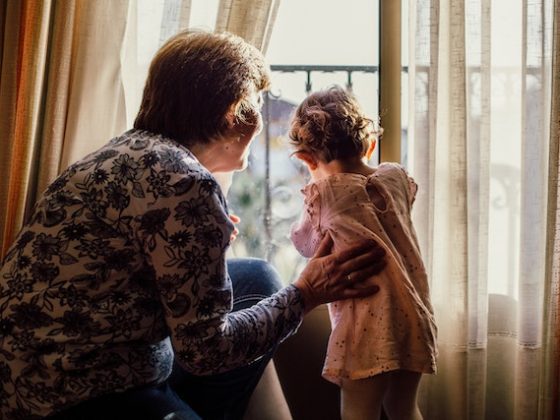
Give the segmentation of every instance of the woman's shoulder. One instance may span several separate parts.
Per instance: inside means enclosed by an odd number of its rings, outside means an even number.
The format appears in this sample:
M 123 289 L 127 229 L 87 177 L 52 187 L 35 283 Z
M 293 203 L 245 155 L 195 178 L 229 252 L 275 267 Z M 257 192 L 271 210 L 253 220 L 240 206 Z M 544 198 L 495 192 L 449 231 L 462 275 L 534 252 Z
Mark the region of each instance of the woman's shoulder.
M 128 131 L 121 136 L 114 139 L 110 144 L 122 154 L 128 154 L 137 161 L 140 166 L 146 169 L 151 169 L 158 172 L 164 172 L 173 178 L 177 176 L 181 178 L 190 177 L 196 182 L 197 179 L 205 182 L 209 180 L 215 181 L 213 175 L 201 164 L 193 153 L 185 146 L 175 140 L 160 134 L 156 134 L 143 130 L 132 129 Z

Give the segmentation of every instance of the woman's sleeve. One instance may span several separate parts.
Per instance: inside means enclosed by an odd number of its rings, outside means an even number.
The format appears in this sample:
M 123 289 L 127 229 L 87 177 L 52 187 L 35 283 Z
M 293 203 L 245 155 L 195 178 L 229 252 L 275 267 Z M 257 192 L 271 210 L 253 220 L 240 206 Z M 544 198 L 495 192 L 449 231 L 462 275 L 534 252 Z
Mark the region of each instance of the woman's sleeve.
M 291 227 L 290 238 L 294 246 L 303 257 L 310 258 L 314 255 L 318 247 L 322 237 L 320 230 L 320 196 L 316 184 L 308 184 L 302 191 L 305 197 L 304 204 L 300 220 Z
M 228 216 L 225 200 L 215 180 L 208 174 L 193 174 L 184 180 L 174 195 L 155 201 L 147 212 L 139 218 L 139 236 L 155 272 L 157 286 L 165 312 L 166 321 L 175 352 L 177 361 L 187 370 L 196 374 L 204 374 L 221 372 L 246 364 L 271 349 L 298 328 L 303 315 L 303 304 L 298 290 L 294 287 L 288 287 L 251 308 L 232 313 L 232 291 L 231 282 L 227 274 L 225 254 L 228 247 L 233 226 Z

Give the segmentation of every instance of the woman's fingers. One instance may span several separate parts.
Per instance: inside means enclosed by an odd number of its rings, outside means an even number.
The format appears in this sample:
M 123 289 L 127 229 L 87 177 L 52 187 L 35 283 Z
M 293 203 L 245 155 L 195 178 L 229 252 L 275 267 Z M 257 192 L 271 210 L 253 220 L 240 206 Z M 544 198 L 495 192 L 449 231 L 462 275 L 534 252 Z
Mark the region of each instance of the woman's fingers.
M 356 247 L 340 252 L 331 263 L 332 263 L 332 269 L 339 271 L 344 275 L 351 274 L 365 268 L 374 275 L 382 271 L 386 264 L 385 258 L 384 258 L 386 251 L 376 243 L 371 241 L 359 245 Z
M 359 268 L 364 265 L 369 264 L 373 261 L 383 261 L 386 253 L 383 247 L 381 247 L 376 241 L 363 241 L 352 246 L 344 250 L 339 252 L 339 254 L 335 256 L 338 263 L 343 265 L 356 264 L 356 267 Z
M 329 254 L 332 243 L 330 236 L 326 236 L 322 241 L 315 255 L 309 262 L 299 277 L 293 284 L 301 290 L 307 311 L 319 304 L 352 297 L 361 297 L 377 292 L 379 288 L 375 281 L 375 277 L 385 266 L 385 250 L 374 241 L 365 241 L 357 243 L 342 251 L 333 254 Z
M 362 254 L 369 252 L 381 252 L 382 256 L 385 252 L 382 247 L 379 246 L 378 243 L 372 240 L 357 242 L 351 245 L 347 248 L 339 252 L 336 257 L 339 262 L 351 259 Z
M 241 219 L 236 215 L 234 214 L 229 214 L 229 218 L 234 225 L 237 224 L 239 224 Z M 230 242 L 231 242 L 235 241 L 239 233 L 239 229 L 238 228 L 234 226 L 234 229 L 231 235 L 230 236 Z
M 349 287 L 342 290 L 341 293 L 343 297 L 341 299 L 355 298 L 364 297 L 371 295 L 379 291 L 379 286 L 375 284 L 364 286 L 359 288 L 355 288 Z

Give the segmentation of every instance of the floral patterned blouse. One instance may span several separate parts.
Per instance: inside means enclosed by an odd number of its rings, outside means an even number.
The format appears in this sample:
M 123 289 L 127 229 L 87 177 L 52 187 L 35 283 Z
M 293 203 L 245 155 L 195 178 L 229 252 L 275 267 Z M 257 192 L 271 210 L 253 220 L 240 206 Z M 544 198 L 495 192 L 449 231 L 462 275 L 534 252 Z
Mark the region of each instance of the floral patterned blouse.
M 0 418 L 38 418 L 102 394 L 145 384 L 163 382 L 170 375 L 174 354 L 185 369 L 196 374 L 216 373 L 243 365 L 260 356 L 297 329 L 303 316 L 303 304 L 298 289 L 290 285 L 251 308 L 232 313 L 232 288 L 226 269 L 225 255 L 233 228 L 224 198 L 214 178 L 187 149 L 173 141 L 144 131 L 130 130 L 70 167 L 48 187 L 3 262 L 0 275 Z

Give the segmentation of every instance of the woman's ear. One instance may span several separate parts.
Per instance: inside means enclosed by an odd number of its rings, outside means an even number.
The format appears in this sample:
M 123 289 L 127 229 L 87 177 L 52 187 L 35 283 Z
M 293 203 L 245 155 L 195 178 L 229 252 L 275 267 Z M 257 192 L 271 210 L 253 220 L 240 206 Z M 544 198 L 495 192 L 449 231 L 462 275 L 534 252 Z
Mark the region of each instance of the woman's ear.
M 377 140 L 374 136 L 371 141 L 367 151 L 366 152 L 366 156 L 367 160 L 371 159 L 372 154 L 375 149 L 377 142 Z
M 299 151 L 294 153 L 294 154 L 297 158 L 301 160 L 308 166 L 310 170 L 314 170 L 318 167 L 318 163 L 316 159 L 311 153 L 304 151 Z
M 232 129 L 238 124 L 238 120 L 235 112 L 235 108 L 233 105 L 227 112 L 225 116 L 226 125 L 228 129 Z

